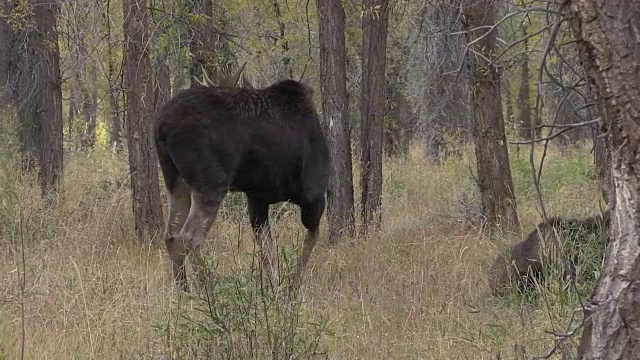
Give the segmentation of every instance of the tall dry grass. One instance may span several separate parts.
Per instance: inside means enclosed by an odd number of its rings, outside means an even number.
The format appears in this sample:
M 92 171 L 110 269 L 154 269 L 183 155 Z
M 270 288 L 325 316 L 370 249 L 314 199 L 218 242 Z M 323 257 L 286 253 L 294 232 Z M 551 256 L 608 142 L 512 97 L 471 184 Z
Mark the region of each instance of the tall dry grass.
M 486 278 L 489 264 L 503 245 L 523 237 L 539 220 L 528 166 L 528 155 L 511 152 L 522 231 L 488 234 L 468 222 L 460 199 L 476 199 L 475 186 L 469 170 L 474 168 L 471 149 L 465 149 L 462 159 L 451 159 L 440 165 L 425 160 L 416 147 L 407 160 L 386 160 L 384 173 L 383 230 L 379 235 L 329 246 L 326 241 L 319 243 L 312 257 L 300 295 L 300 315 L 307 323 L 326 322 L 327 329 L 317 340 L 329 359 L 476 359 L 519 358 L 527 354 L 544 354 L 555 344 L 547 331 L 562 331 L 582 295 L 550 291 L 531 296 L 513 294 L 500 299 L 488 296 Z M 62 193 L 48 205 L 43 203 L 33 177 L 17 175 L 8 158 L 3 162 L 0 217 L 0 358 L 17 359 L 24 348 L 25 359 L 170 359 L 186 340 L 176 319 L 195 310 L 194 301 L 180 297 L 172 288 L 169 262 L 161 242 L 141 243 L 134 236 L 125 161 L 99 150 L 90 156 L 75 154 L 68 157 Z M 585 146 L 564 154 L 553 148 L 547 157 L 542 182 L 548 212 L 553 215 L 586 216 L 599 211 L 599 197 L 593 177 L 589 148 Z M 241 196 L 228 197 L 209 238 L 208 253 L 217 262 L 219 274 L 240 273 L 252 263 L 253 241 Z M 304 230 L 293 207 L 287 206 L 274 210 L 278 218 L 271 226 L 280 247 L 291 247 L 304 236 Z

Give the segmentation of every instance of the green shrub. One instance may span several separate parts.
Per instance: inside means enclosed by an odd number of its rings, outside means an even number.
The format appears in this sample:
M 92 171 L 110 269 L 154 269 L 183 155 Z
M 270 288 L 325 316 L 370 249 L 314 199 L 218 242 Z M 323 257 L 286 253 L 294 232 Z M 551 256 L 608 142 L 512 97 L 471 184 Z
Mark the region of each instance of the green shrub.
M 293 255 L 284 250 L 278 257 L 276 272 L 281 275 L 272 275 L 262 270 L 256 257 L 250 269 L 227 275 L 217 274 L 215 261 L 203 260 L 202 269 L 192 280 L 199 284 L 196 291 L 186 295 L 174 320 L 175 331 L 173 343 L 168 347 L 173 349 L 173 357 L 180 359 L 206 358 L 227 359 L 303 359 L 326 358 L 326 354 L 320 347 L 322 337 L 328 333 L 326 322 L 316 323 L 306 320 L 301 310 L 302 302 L 299 298 L 299 292 L 292 285 Z M 169 331 L 165 325 L 161 330 Z

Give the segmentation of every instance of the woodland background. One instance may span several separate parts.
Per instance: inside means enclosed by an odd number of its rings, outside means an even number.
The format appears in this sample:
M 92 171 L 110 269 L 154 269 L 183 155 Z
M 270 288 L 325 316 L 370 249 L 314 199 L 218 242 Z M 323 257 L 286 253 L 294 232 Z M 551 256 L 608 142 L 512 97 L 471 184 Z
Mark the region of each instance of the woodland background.
M 505 245 L 521 238 L 546 216 L 586 217 L 600 211 L 614 196 L 608 138 L 603 135 L 603 112 L 585 56 L 574 33 L 588 1 L 573 1 L 571 6 L 552 1 L 354 1 L 109 0 L 3 1 L 0 16 L 0 163 L 2 170 L 0 233 L 0 300 L 0 357 L 51 358 L 229 358 L 487 358 L 526 358 L 532 354 L 572 358 L 580 338 L 558 335 L 572 328 L 596 281 L 567 286 L 558 273 L 531 293 L 496 298 L 489 296 L 485 278 L 491 260 Z M 312 86 L 332 154 L 332 176 L 322 239 L 315 252 L 301 293 L 287 293 L 284 278 L 272 278 L 255 267 L 254 246 L 242 194 L 230 194 L 210 235 L 211 268 L 220 276 L 205 293 L 179 296 L 172 287 L 168 261 L 161 239 L 166 200 L 150 137 L 153 113 L 168 99 L 206 73 L 216 83 L 246 63 L 240 86 L 264 87 L 282 78 L 297 78 Z M 284 204 L 273 209 L 273 229 L 281 250 L 281 266 L 287 268 L 302 232 L 295 207 Z M 601 260 L 596 255 L 590 261 L 597 280 Z

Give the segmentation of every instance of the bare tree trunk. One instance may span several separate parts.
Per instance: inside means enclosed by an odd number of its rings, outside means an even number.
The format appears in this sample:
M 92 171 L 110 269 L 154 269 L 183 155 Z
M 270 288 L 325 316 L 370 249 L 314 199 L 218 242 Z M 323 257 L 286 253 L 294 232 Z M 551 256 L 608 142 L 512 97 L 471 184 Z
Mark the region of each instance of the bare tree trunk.
M 169 66 L 167 60 L 167 53 L 157 54 L 155 63 L 156 63 L 155 69 L 156 71 L 156 88 L 157 94 L 155 97 L 155 109 L 154 113 L 165 103 L 170 99 L 171 95 L 171 75 Z
M 120 153 L 124 148 L 122 140 L 123 123 L 122 89 L 123 82 L 122 69 L 117 68 L 114 51 L 116 45 L 111 32 L 111 21 L 107 10 L 103 17 L 103 23 L 105 27 L 108 50 L 107 69 L 107 79 L 109 87 L 109 103 L 111 114 L 109 125 L 109 144 L 115 153 Z M 107 0 L 105 8 L 110 9 L 110 0 Z
M 70 91 L 69 98 L 69 110 L 67 120 L 67 134 L 66 139 L 69 145 L 73 143 L 73 135 L 76 118 L 80 117 L 81 94 L 80 85 L 80 80 L 77 76 L 73 76 L 69 82 Z
M 384 153 L 391 156 L 404 157 L 408 154 L 409 144 L 414 133 L 415 123 L 416 119 L 411 108 L 411 104 L 405 94 L 408 85 L 405 77 L 401 69 L 409 68 L 410 54 L 407 43 L 411 41 L 407 36 L 403 41 L 397 40 L 395 46 L 392 47 L 397 50 L 387 54 L 386 97 L 386 119 L 384 129 Z
M 517 226 L 518 221 L 513 183 L 509 165 L 509 161 L 501 101 L 500 82 L 500 75 L 495 64 L 489 64 L 485 59 L 492 59 L 497 52 L 495 30 L 488 34 L 478 28 L 486 28 L 494 24 L 497 11 L 498 1 L 492 0 L 480 0 L 465 8 L 466 26 L 469 31 L 474 50 L 483 57 L 469 55 L 469 62 L 472 68 L 471 100 L 474 118 L 473 123 L 473 129 L 478 176 L 478 184 L 480 191 L 483 211 L 490 225 L 500 225 L 504 227 Z
M 362 60 L 361 113 L 361 213 L 363 222 L 361 231 L 365 236 L 370 227 L 379 230 L 381 226 L 382 161 L 382 151 L 385 105 L 385 80 L 386 48 L 388 28 L 388 17 L 389 5 L 387 0 L 364 0 L 363 7 L 362 27 L 363 33 Z
M 51 190 L 57 190 L 61 179 L 63 168 L 63 119 L 58 40 L 56 16 L 59 12 L 59 4 L 55 1 L 32 0 L 28 2 L 29 7 L 24 14 L 25 9 L 5 2 L 5 8 L 9 14 L 9 18 L 18 19 L 13 25 L 19 30 L 7 33 L 9 44 L 2 44 L 7 58 L 6 69 L 7 76 L 1 85 L 8 90 L 10 102 L 15 106 L 20 127 L 19 134 L 20 147 L 23 157 L 23 166 L 25 170 L 38 170 L 39 181 L 44 195 Z M 25 23 L 20 24 L 21 18 Z
M 284 21 L 282 17 L 280 2 L 279 0 L 273 0 L 273 4 L 277 23 L 279 28 L 279 39 L 280 45 L 282 49 L 282 61 L 285 75 L 289 77 L 289 78 L 293 78 L 293 66 L 291 57 L 289 55 L 289 46 L 288 41 L 286 37 L 286 29 Z
M 526 25 L 523 25 L 523 41 L 524 51 L 522 55 L 523 59 L 521 65 L 521 77 L 520 86 L 518 94 L 519 120 L 520 137 L 529 140 L 540 137 L 540 130 L 535 128 L 535 126 L 532 122 L 530 95 L 529 72 L 529 58 L 527 42 L 526 38 L 527 34 Z
M 149 49 L 148 14 L 146 0 L 123 0 L 124 17 L 124 48 L 125 52 L 124 77 L 126 104 L 126 121 L 127 139 L 131 180 L 133 211 L 136 231 L 139 237 L 146 235 L 150 237 L 156 236 L 163 229 L 163 222 L 160 198 L 157 160 L 153 147 L 151 117 L 153 113 L 155 104 L 152 100 L 152 82 Z
M 396 76 L 389 76 L 389 80 L 387 83 L 387 115 L 388 121 L 385 122 L 384 135 L 384 153 L 393 156 L 405 157 L 408 153 L 409 145 L 412 135 L 412 128 L 414 117 L 411 113 L 409 102 L 400 87 L 398 77 Z
M 88 64 L 88 77 L 92 85 L 90 91 L 85 85 L 83 88 L 83 100 L 84 128 L 81 140 L 81 148 L 85 151 L 93 150 L 95 146 L 96 138 L 97 112 L 97 75 L 95 67 L 93 64 Z
M 456 152 L 455 143 L 463 143 L 471 140 L 469 96 L 469 75 L 467 71 L 456 72 L 464 60 L 464 51 L 466 40 L 463 34 L 454 35 L 449 33 L 460 32 L 464 30 L 460 21 L 459 1 L 449 2 L 439 1 L 424 7 L 420 14 L 423 41 L 419 42 L 424 48 L 424 54 L 420 60 L 423 65 L 424 78 L 419 85 L 422 89 L 422 114 L 424 123 L 421 130 L 424 139 L 425 151 L 425 156 L 442 161 Z
M 511 94 L 509 82 L 506 75 L 503 79 L 503 92 L 505 96 L 505 104 L 506 110 L 505 108 L 506 123 L 505 127 L 512 131 L 516 129 L 514 117 L 513 106 L 513 98 Z
M 193 38 L 190 45 L 191 51 L 193 55 L 193 60 L 189 72 L 192 83 L 194 78 L 202 79 L 202 70 L 206 71 L 208 75 L 214 82 L 219 81 L 221 77 L 230 73 L 232 68 L 231 63 L 233 56 L 229 48 L 226 36 L 220 33 L 226 26 L 226 14 L 220 2 L 208 0 L 190 0 L 190 5 L 193 13 L 201 17 L 197 23 L 191 28 Z
M 355 219 L 351 145 L 350 140 L 350 131 L 348 96 L 346 86 L 345 13 L 340 0 L 318 0 L 320 59 L 320 70 L 323 125 L 329 144 L 331 163 L 331 171 L 327 198 L 328 202 L 327 207 L 329 226 L 329 242 L 333 243 L 342 236 L 354 237 L 355 233 Z
M 640 1 L 619 2 L 602 0 L 570 0 L 569 5 L 572 27 L 578 40 L 580 55 L 589 78 L 595 84 L 596 98 L 607 136 L 611 156 L 613 177 L 615 185 L 615 202 L 611 232 L 611 241 L 603 263 L 602 273 L 585 310 L 585 325 L 578 353 L 579 359 L 640 359 L 640 242 L 640 168 L 637 161 L 640 148 L 640 75 L 638 69 L 638 56 L 640 49 L 637 31 L 640 27 Z

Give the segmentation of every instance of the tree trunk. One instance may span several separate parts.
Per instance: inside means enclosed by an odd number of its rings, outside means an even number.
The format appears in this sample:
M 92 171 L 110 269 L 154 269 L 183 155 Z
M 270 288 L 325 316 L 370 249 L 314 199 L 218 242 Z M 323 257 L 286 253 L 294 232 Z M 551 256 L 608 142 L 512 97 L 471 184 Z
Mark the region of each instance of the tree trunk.
M 418 86 L 423 89 L 421 94 L 423 125 L 421 129 L 425 147 L 425 156 L 441 161 L 458 152 L 457 145 L 471 140 L 469 94 L 469 73 L 463 70 L 457 73 L 460 64 L 464 62 L 464 50 L 466 43 L 466 37 L 462 34 L 453 35 L 446 32 L 463 32 L 458 6 L 453 6 L 449 2 L 437 1 L 423 9 L 419 15 L 423 35 L 419 46 L 424 47 L 424 54 L 420 61 L 423 65 L 422 70 L 424 78 Z
M 171 95 L 171 75 L 170 70 L 167 59 L 168 54 L 164 53 L 159 53 L 161 54 L 157 54 L 155 63 L 156 63 L 155 69 L 156 73 L 156 88 L 155 90 L 157 93 L 155 97 L 155 109 L 154 113 L 159 110 L 160 107 L 170 99 Z
M 602 274 L 585 310 L 585 325 L 578 353 L 579 359 L 640 359 L 640 228 L 640 168 L 637 163 L 640 149 L 640 74 L 638 70 L 640 15 L 640 1 L 621 2 L 601 0 L 570 0 L 569 4 L 571 24 L 579 45 L 580 55 L 588 76 L 595 85 L 596 97 L 606 134 L 611 157 L 613 177 L 615 186 L 615 205 L 610 233 L 611 241 L 603 262 Z
M 97 112 L 97 75 L 95 67 L 93 64 L 88 64 L 88 77 L 91 85 L 91 89 L 88 89 L 85 81 L 85 86 L 83 86 L 83 104 L 84 128 L 81 141 L 81 148 L 85 151 L 93 150 L 95 146 L 96 138 Z
M 364 0 L 363 5 L 362 28 L 363 32 L 362 61 L 361 112 L 361 213 L 363 222 L 361 231 L 364 236 L 371 226 L 378 231 L 381 226 L 382 161 L 382 153 L 385 106 L 385 80 L 386 48 L 388 28 L 388 0 Z
M 489 64 L 485 59 L 492 59 L 497 52 L 496 37 L 496 32 L 492 31 L 488 34 L 478 28 L 486 28 L 494 24 L 497 11 L 498 2 L 494 0 L 480 0 L 465 8 L 466 24 L 467 29 L 470 33 L 470 40 L 476 42 L 472 45 L 475 52 L 484 56 L 474 56 L 470 51 L 469 60 L 472 75 L 471 88 L 471 99 L 473 115 L 473 129 L 478 176 L 478 184 L 481 195 L 482 208 L 489 225 L 500 225 L 504 227 L 511 227 L 517 225 L 518 221 L 513 183 L 509 165 L 509 161 L 501 101 L 500 76 L 495 64 Z
M 506 110 L 505 108 L 506 123 L 505 127 L 512 131 L 516 129 L 514 117 L 513 106 L 513 96 L 512 98 L 509 82 L 506 76 L 502 79 L 503 81 L 503 92 L 505 96 L 505 104 Z
M 122 69 L 117 69 L 114 51 L 116 45 L 111 32 L 111 20 L 106 11 L 102 21 L 106 31 L 106 38 L 108 42 L 107 61 L 107 79 L 109 87 L 109 103 L 111 114 L 109 124 L 109 145 L 114 153 L 119 153 L 123 150 L 122 135 L 123 128 L 122 103 L 122 88 L 123 82 Z M 106 9 L 110 9 L 110 1 L 107 0 Z
M 279 31 L 279 40 L 282 51 L 282 61 L 284 73 L 289 78 L 293 78 L 293 66 L 291 57 L 289 55 L 289 46 L 288 41 L 286 37 L 286 29 L 284 21 L 282 17 L 281 8 L 279 0 L 273 0 L 274 11 L 278 25 Z M 344 28 L 344 24 L 342 27 Z
M 191 29 L 193 38 L 191 42 L 190 47 L 193 57 L 189 73 L 193 85 L 194 78 L 202 80 L 204 70 L 214 82 L 218 82 L 220 78 L 230 73 L 232 68 L 231 63 L 233 57 L 228 45 L 226 35 L 219 33 L 226 28 L 226 14 L 219 2 L 208 0 L 190 0 L 190 4 L 192 12 L 200 17 L 196 24 L 192 25 Z
M 519 120 L 520 137 L 524 139 L 530 140 L 534 138 L 539 138 L 540 130 L 535 128 L 534 124 L 532 122 L 530 96 L 529 73 L 529 58 L 527 42 L 526 38 L 527 34 L 526 26 L 523 25 L 522 35 L 525 40 L 523 41 L 524 51 L 522 55 L 523 57 L 521 68 L 521 77 L 520 86 L 518 94 Z
M 124 17 L 124 48 L 125 52 L 124 73 L 124 78 L 126 105 L 126 126 L 131 180 L 133 212 L 136 232 L 139 237 L 146 235 L 152 237 L 156 235 L 162 230 L 163 226 L 159 187 L 158 167 L 152 140 L 152 122 L 151 116 L 154 110 L 154 104 L 152 100 L 152 70 L 150 65 L 147 3 L 143 0 L 123 0 Z
M 350 133 L 348 97 L 346 86 L 345 13 L 340 0 L 317 0 L 319 23 L 320 69 L 323 125 L 329 144 L 331 163 L 331 171 L 327 198 L 328 202 L 327 208 L 329 227 L 329 242 L 333 243 L 342 236 L 353 237 L 355 232 L 354 198 Z
M 73 136 L 75 125 L 76 118 L 80 118 L 81 95 L 80 84 L 80 80 L 78 76 L 73 76 L 69 81 L 69 97 L 68 108 L 69 106 L 67 121 L 67 130 L 66 139 L 69 144 L 73 144 Z
M 387 119 L 384 130 L 384 153 L 396 157 L 406 157 L 408 153 L 412 132 L 412 123 L 414 119 L 410 109 L 409 101 L 401 90 L 399 77 L 395 76 L 388 76 L 387 87 Z
M 63 119 L 58 40 L 56 16 L 59 12 L 59 4 L 55 1 L 30 0 L 28 13 L 20 13 L 25 9 L 13 7 L 13 4 L 5 3 L 10 18 L 17 19 L 18 22 L 13 24 L 17 31 L 7 33 L 9 44 L 2 44 L 6 59 L 6 67 L 7 77 L 3 79 L 3 88 L 7 89 L 8 99 L 14 106 L 17 112 L 20 129 L 18 134 L 23 160 L 22 164 L 25 170 L 38 170 L 38 175 L 43 195 L 52 190 L 57 190 L 61 179 L 63 168 Z M 19 23 L 22 18 L 24 23 Z

